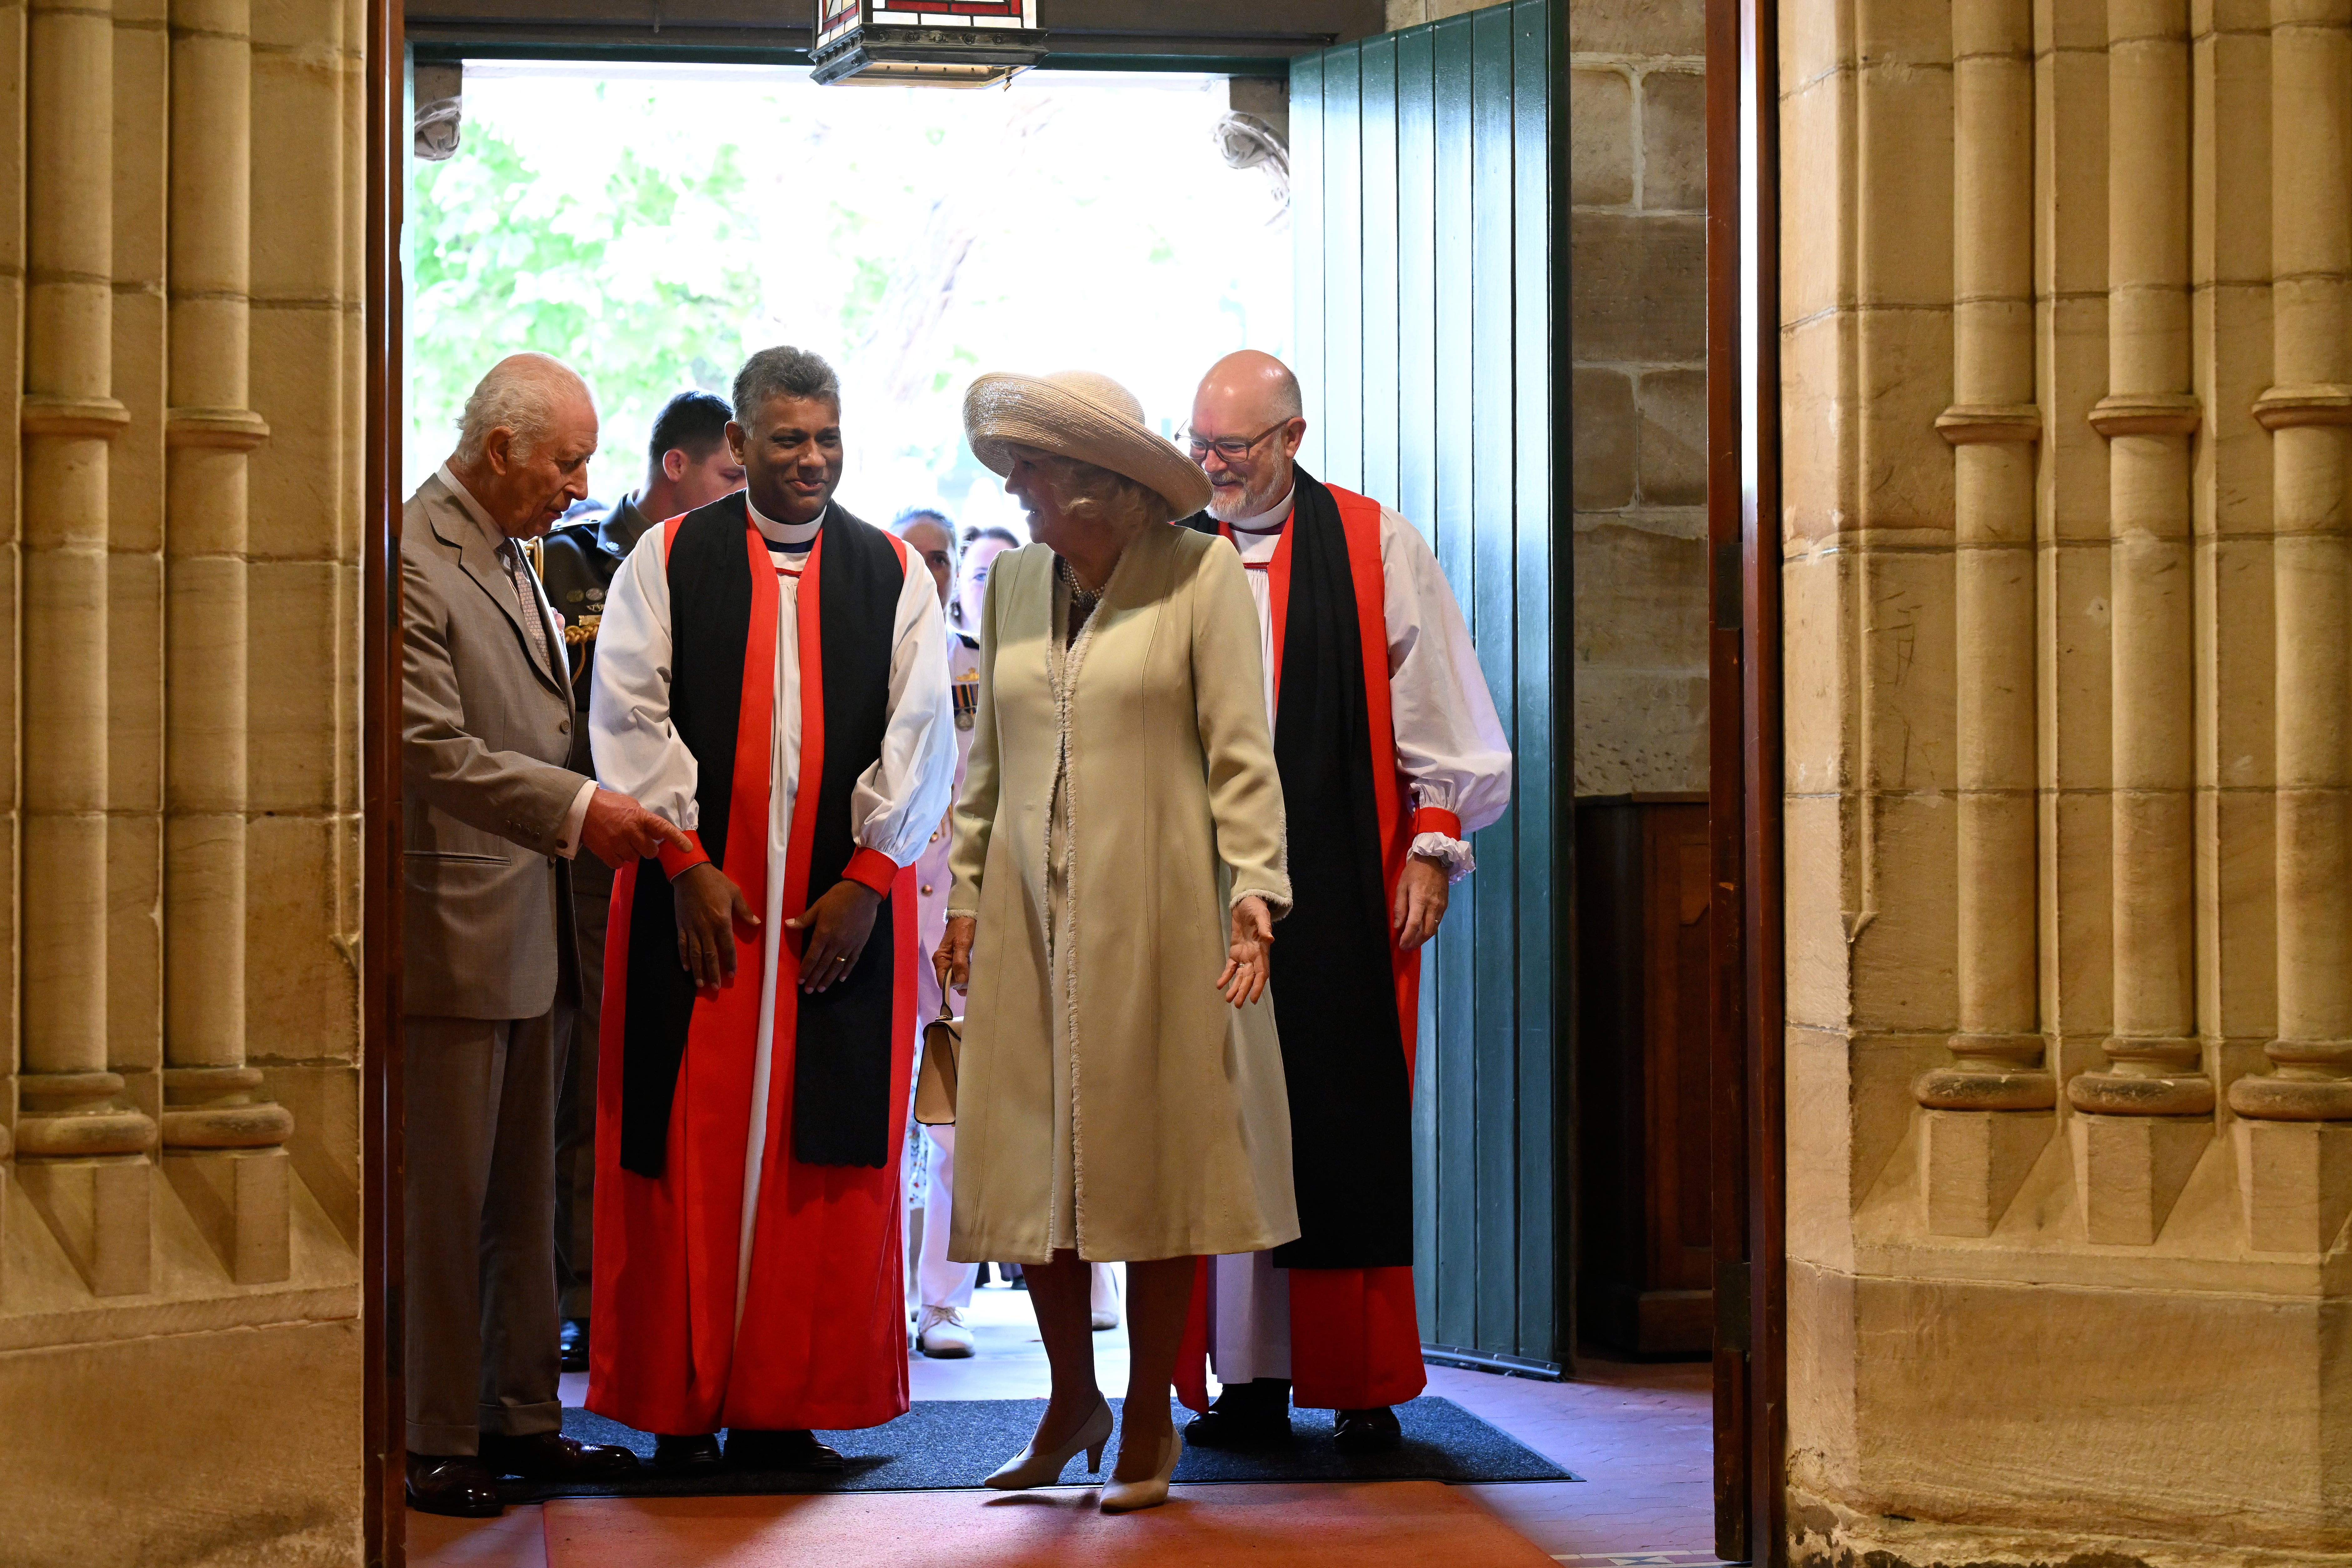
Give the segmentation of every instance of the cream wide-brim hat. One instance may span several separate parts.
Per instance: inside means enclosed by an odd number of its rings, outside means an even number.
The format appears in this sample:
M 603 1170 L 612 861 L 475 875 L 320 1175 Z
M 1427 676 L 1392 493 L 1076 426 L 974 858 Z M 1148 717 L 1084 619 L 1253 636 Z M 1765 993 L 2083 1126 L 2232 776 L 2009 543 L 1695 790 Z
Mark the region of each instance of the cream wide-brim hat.
M 978 459 L 999 475 L 1009 474 L 1014 461 L 1010 447 L 1020 446 L 1081 461 L 1123 475 L 1162 496 L 1180 520 L 1206 508 L 1213 491 L 1205 473 L 1173 445 L 1144 424 L 1141 404 L 1121 384 L 1107 376 L 1087 371 L 1064 371 L 1043 376 L 999 373 L 981 375 L 970 386 L 963 408 L 968 442 Z

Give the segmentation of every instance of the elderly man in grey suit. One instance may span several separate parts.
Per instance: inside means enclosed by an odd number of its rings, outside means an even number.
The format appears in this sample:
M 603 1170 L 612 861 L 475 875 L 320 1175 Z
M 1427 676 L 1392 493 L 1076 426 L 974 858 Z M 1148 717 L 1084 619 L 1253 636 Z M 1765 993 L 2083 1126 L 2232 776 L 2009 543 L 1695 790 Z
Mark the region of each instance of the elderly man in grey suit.
M 684 837 L 635 802 L 566 767 L 575 722 L 563 639 L 520 542 L 544 535 L 583 489 L 598 423 L 587 387 L 547 355 L 517 354 L 494 366 L 468 398 L 457 452 L 406 502 L 401 544 L 404 608 L 405 1305 L 407 1490 L 412 1507 L 467 1517 L 498 1513 L 497 1476 L 593 1481 L 636 1468 L 628 1449 L 582 1444 L 561 1434 L 555 1277 L 548 1243 L 553 1215 L 553 1121 L 562 1065 L 551 1022 L 561 987 L 577 988 L 568 863 L 580 847 L 616 865 Z

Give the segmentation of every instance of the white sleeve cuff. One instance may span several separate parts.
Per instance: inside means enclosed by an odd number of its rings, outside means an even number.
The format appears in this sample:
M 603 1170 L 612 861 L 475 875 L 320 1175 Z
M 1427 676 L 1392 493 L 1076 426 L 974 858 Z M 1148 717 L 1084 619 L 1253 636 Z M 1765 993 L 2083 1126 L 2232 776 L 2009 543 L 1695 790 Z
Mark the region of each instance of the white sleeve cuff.
M 1476 868 L 1474 855 L 1468 843 L 1436 832 L 1424 832 L 1416 836 L 1410 846 L 1410 854 L 1438 862 L 1445 868 L 1449 883 L 1457 883 L 1473 873 Z
M 593 779 L 583 780 L 568 810 L 562 828 L 557 848 L 558 855 L 567 859 L 575 858 L 580 847 L 581 838 L 589 805 L 598 786 Z

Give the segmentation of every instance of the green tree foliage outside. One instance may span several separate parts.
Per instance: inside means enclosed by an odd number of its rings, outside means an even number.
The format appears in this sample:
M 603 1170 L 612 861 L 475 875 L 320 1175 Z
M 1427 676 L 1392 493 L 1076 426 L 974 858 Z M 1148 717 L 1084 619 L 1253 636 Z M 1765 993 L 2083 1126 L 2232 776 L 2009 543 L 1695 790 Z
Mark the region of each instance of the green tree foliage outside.
M 539 180 L 518 149 L 484 126 L 468 125 L 461 156 L 419 166 L 412 208 L 411 394 L 415 409 L 426 420 L 437 410 L 451 423 L 480 374 L 505 353 L 534 349 L 590 368 L 606 427 L 643 431 L 668 396 L 689 384 L 724 392 L 745 351 L 743 301 L 758 295 L 758 279 L 740 261 L 741 236 L 735 216 L 746 186 L 732 144 L 714 148 L 701 170 L 658 169 L 626 152 L 596 190 Z M 411 458 L 430 465 L 442 452 L 430 445 Z M 450 434 L 425 426 L 415 437 L 429 443 Z
M 1286 224 L 1261 171 L 1227 169 L 1210 134 L 1227 100 L 1222 79 L 1019 78 L 1010 91 L 816 88 L 792 72 L 736 68 L 602 76 L 488 65 L 467 73 L 461 145 L 446 163 L 417 164 L 408 209 L 410 367 L 409 484 L 419 482 L 449 450 L 466 395 L 498 357 L 529 348 L 554 354 L 581 372 L 598 398 L 602 442 L 589 476 L 592 496 L 609 502 L 641 482 L 646 436 L 661 404 L 689 385 L 724 393 L 748 350 L 790 342 L 828 356 L 842 376 L 847 432 L 844 504 L 877 520 L 913 505 L 942 505 L 965 523 L 1019 526 L 1020 512 L 962 441 L 962 389 L 977 371 L 1088 365 L 1126 381 L 1164 432 L 1181 421 L 1201 369 L 1227 348 L 1286 346 L 1292 267 Z

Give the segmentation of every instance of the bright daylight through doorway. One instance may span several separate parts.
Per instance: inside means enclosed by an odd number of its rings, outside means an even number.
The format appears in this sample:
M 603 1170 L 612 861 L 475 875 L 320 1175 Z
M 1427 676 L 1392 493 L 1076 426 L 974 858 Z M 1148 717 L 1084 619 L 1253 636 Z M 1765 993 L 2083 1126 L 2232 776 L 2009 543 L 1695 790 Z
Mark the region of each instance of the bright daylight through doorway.
M 1266 167 L 1228 168 L 1213 134 L 1229 104 L 1224 77 L 1032 72 L 994 89 L 815 89 L 800 68 L 474 62 L 465 67 L 462 143 L 450 160 L 416 165 L 408 217 L 411 393 L 405 462 L 412 489 L 446 455 L 466 393 L 498 357 L 522 347 L 551 353 L 579 369 L 596 394 L 604 426 L 590 494 L 607 504 L 641 483 L 649 426 L 665 399 L 691 386 L 721 393 L 748 352 L 787 342 L 832 360 L 845 384 L 845 507 L 876 523 L 913 507 L 940 507 L 963 525 L 1020 525 L 1019 510 L 964 448 L 959 410 L 966 384 L 982 370 L 1099 369 L 1127 383 L 1164 434 L 1181 425 L 1202 367 L 1236 347 L 1289 353 L 1292 276 L 1285 188 Z

